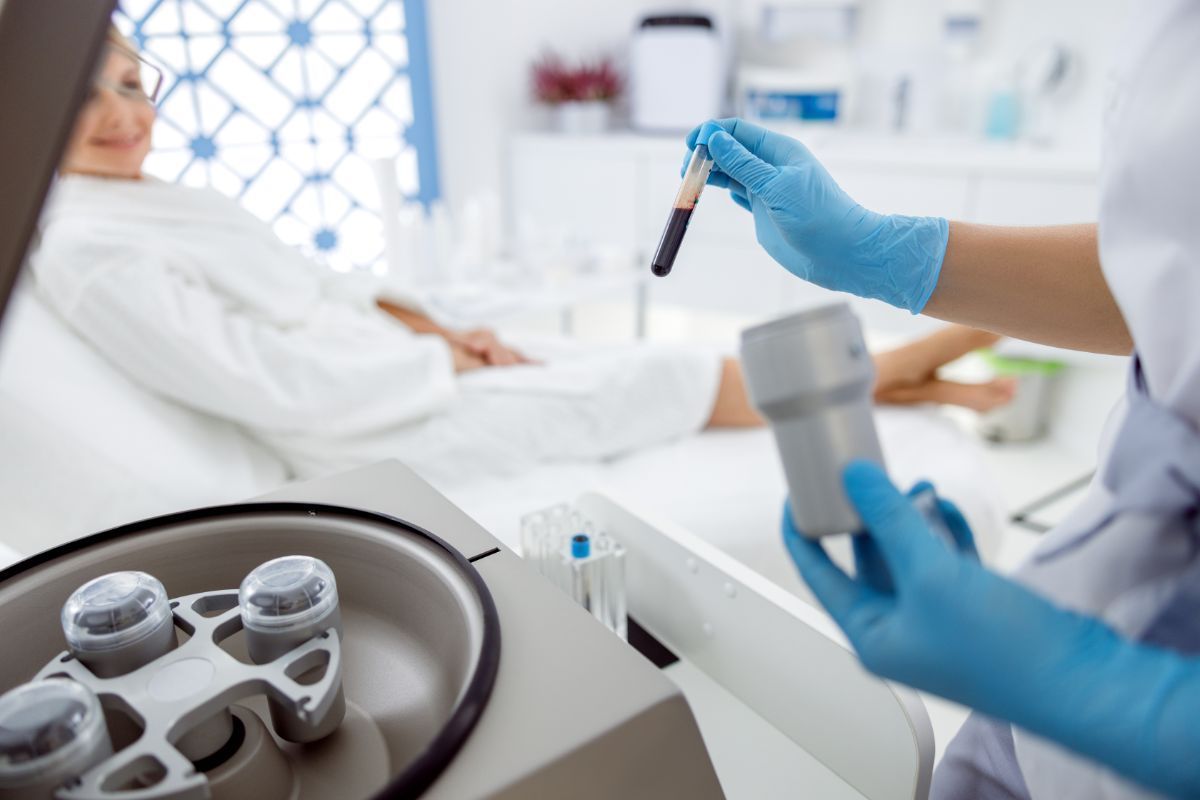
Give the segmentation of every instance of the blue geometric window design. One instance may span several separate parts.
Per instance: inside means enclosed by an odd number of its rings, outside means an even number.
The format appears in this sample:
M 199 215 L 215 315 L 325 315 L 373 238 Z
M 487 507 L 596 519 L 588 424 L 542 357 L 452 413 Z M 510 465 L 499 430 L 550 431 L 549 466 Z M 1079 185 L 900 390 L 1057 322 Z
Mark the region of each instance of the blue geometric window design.
M 150 59 L 166 69 L 153 151 L 146 164 L 147 172 L 169 181 L 214 188 L 238 199 L 250 211 L 270 223 L 281 238 L 340 271 L 382 265 L 384 243 L 375 170 L 394 167 L 402 194 L 428 207 L 439 194 L 424 0 L 122 0 L 116 23 Z

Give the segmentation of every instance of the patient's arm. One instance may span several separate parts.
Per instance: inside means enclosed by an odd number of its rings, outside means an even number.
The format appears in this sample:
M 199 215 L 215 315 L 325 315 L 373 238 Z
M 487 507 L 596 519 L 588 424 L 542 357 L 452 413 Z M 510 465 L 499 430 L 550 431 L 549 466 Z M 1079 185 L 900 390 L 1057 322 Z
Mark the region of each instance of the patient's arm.
M 445 338 L 452 332 L 439 325 L 426 315 L 379 298 L 376 302 L 378 307 L 417 333 L 430 333 L 439 335 Z
M 424 419 L 448 406 L 456 391 L 449 347 L 436 336 L 411 336 L 376 319 L 369 336 L 362 335 L 365 326 L 283 326 L 231 303 L 184 270 L 176 270 L 151 253 L 138 254 L 121 247 L 108 252 L 94 248 L 88 260 L 65 245 L 59 249 L 48 245 L 40 254 L 47 264 L 82 264 L 83 274 L 45 272 L 41 285 L 48 300 L 80 334 L 121 369 L 148 389 L 195 409 L 241 424 L 259 432 L 286 433 L 317 431 L 324 435 L 359 435 Z
M 485 366 L 509 366 L 518 364 L 531 363 L 522 353 L 501 343 L 491 330 L 482 329 L 460 332 L 443 327 L 424 314 L 397 305 L 380 298 L 377 302 L 378 307 L 415 332 L 438 335 L 445 339 L 450 345 L 455 357 L 456 371 L 461 372 Z
M 738 359 L 725 358 L 722 364 L 722 372 L 712 412 L 705 428 L 722 427 L 752 427 L 761 426 L 764 422 L 750 403 L 743 370 Z
M 996 334 L 959 325 L 952 325 L 890 351 L 874 354 L 877 387 L 888 388 L 894 386 L 911 385 L 924 381 L 934 374 L 938 368 L 975 350 L 992 346 L 1002 338 Z
M 1009 379 L 1000 379 L 978 384 L 966 384 L 942 380 L 937 377 L 938 368 L 972 351 L 994 344 L 1000 336 L 962 326 L 950 326 L 899 348 L 874 355 L 877 378 L 873 400 L 880 404 L 903 405 L 931 403 L 957 405 L 983 412 L 1010 402 L 1014 395 L 1014 383 Z M 723 364 L 720 384 L 707 427 L 749 427 L 761 425 L 763 421 L 750 402 L 741 365 L 736 359 L 726 359 Z
M 904 405 L 927 403 L 958 405 L 982 412 L 1007 404 L 1014 397 L 1015 383 L 1012 379 L 1002 378 L 982 383 L 968 384 L 942 380 L 936 375 L 939 368 L 974 350 L 994 345 L 1001 337 L 995 334 L 955 324 L 891 351 L 875 354 L 876 380 L 874 399 L 879 404 Z

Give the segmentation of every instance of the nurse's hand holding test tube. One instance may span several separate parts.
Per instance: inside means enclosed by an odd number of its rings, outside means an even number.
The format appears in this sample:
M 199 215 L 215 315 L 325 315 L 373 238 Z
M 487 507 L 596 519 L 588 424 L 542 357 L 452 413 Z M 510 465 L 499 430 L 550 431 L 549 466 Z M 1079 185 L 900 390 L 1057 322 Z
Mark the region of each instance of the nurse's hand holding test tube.
M 802 143 L 740 120 L 704 123 L 687 137 L 689 149 L 705 146 L 717 169 L 708 176 L 708 183 L 729 189 L 734 201 L 754 215 L 757 240 L 772 257 L 794 274 L 817 285 L 884 301 L 919 314 L 936 285 L 948 237 L 948 222 L 943 218 L 883 215 L 865 209 L 846 194 Z
M 851 577 L 834 564 L 819 541 L 797 530 L 789 508 L 782 517 L 785 543 L 800 572 L 871 671 L 967 705 L 1067 747 L 1151 788 L 1176 796 L 1200 796 L 1200 725 L 1200 663 L 1172 651 L 1127 640 L 1097 619 L 1064 610 L 1017 583 L 985 569 L 978 561 L 969 527 L 959 511 L 924 484 L 903 496 L 878 465 L 862 461 L 849 464 L 842 477 L 846 493 L 866 528 L 854 538 L 855 574 Z M 957 230 L 963 243 L 949 287 L 943 287 L 951 229 L 946 219 L 877 214 L 852 201 L 802 143 L 739 120 L 724 120 L 699 127 L 688 136 L 689 148 L 704 144 L 715 164 L 707 183 L 728 189 L 734 201 L 754 215 L 757 239 L 770 255 L 795 275 L 824 287 L 884 301 L 913 313 L 928 312 L 935 288 L 946 296 L 934 315 L 1045 342 L 1109 352 L 1129 352 L 1129 334 L 1099 271 L 1093 228 L 1005 238 L 968 226 Z M 951 535 L 935 532 L 914 503 L 932 497 Z M 1067 291 L 1072 305 L 1044 320 L 1036 299 L 1041 292 L 1060 305 Z M 1025 300 L 1026 312 L 992 308 L 1009 300 Z M 1063 266 L 1051 278 L 1037 275 L 1047 261 Z M 1023 272 L 1013 262 L 1037 265 Z M 984 248 L 972 237 L 988 237 Z

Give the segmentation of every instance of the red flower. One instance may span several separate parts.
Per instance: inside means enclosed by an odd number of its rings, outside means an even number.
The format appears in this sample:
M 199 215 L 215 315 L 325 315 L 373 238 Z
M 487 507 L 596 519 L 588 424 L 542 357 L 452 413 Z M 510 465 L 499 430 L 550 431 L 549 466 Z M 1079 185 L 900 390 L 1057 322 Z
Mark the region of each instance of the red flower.
M 568 66 L 557 54 L 547 53 L 532 67 L 532 84 L 534 95 L 541 103 L 556 104 L 572 101 L 610 101 L 619 96 L 623 88 L 623 79 L 610 59 L 602 58 L 593 63 L 583 62 L 576 66 Z

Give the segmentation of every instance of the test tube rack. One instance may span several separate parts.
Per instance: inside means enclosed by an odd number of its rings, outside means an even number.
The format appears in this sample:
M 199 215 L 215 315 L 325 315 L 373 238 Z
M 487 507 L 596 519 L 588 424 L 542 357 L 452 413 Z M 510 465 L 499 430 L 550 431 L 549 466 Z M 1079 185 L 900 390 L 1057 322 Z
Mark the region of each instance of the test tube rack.
M 605 531 L 599 529 L 568 504 L 562 503 L 522 515 L 520 528 L 522 556 L 543 575 L 603 624 L 623 639 L 627 639 L 627 605 L 625 587 L 625 548 Z

